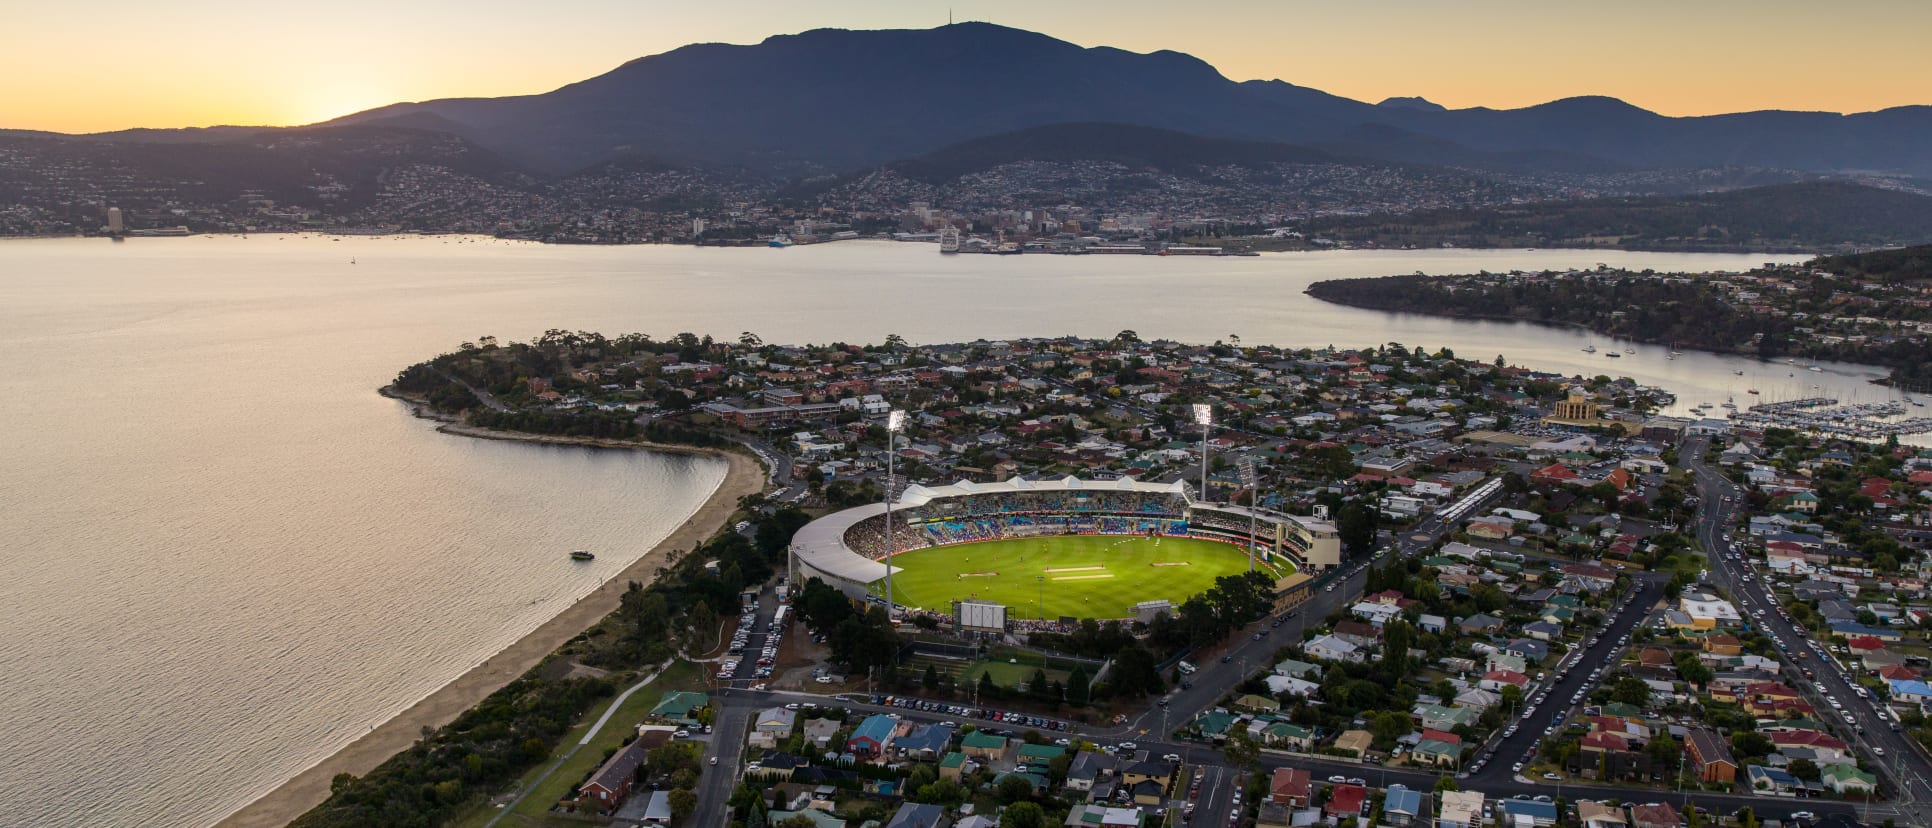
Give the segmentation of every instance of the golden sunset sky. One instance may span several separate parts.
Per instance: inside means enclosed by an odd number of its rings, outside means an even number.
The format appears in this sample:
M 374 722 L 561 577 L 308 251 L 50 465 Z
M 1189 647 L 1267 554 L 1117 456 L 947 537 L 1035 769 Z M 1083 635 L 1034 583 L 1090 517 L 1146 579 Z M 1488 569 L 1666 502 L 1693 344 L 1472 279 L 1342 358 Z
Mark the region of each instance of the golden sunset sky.
M 596 75 L 629 60 L 695 42 L 754 43 L 768 36 L 819 28 L 924 28 L 945 23 L 948 15 L 1033 30 L 1086 46 L 1105 45 L 1141 52 L 1170 49 L 1199 56 L 1233 80 L 1278 79 L 1369 102 L 1418 94 L 1449 107 L 1514 108 L 1582 94 L 1611 95 L 1671 116 L 1774 108 L 1853 112 L 1932 102 L 1932 0 L 1629 0 L 1597 4 L 1564 0 L 1242 0 L 1193 2 L 986 0 L 982 2 L 735 0 L 722 4 L 655 0 L 385 0 L 345 0 L 297 4 L 224 0 L 53 2 L 21 0 L 0 25 L 0 128 L 85 132 L 137 127 L 305 124 L 397 101 L 538 93 Z

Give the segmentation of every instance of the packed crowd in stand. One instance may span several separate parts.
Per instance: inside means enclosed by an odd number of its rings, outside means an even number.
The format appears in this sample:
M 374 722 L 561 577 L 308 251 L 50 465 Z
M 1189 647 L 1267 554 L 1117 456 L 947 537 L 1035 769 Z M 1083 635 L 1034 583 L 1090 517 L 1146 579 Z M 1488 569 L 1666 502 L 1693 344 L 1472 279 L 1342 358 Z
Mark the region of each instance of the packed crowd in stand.
M 1068 534 L 1187 535 L 1189 526 L 1182 517 L 1188 504 L 1177 495 L 1134 492 L 1024 492 L 954 498 L 893 510 L 892 548 L 895 553 L 919 548 L 1015 537 L 1033 537 Z M 845 534 L 847 548 L 876 560 L 886 555 L 885 518 L 884 514 L 855 523 Z

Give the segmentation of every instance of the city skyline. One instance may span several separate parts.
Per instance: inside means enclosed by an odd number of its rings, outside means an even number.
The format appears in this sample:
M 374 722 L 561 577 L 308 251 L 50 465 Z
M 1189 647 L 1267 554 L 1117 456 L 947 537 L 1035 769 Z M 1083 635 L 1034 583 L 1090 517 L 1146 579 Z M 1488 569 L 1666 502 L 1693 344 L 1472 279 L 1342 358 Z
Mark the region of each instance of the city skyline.
M 1047 7 L 995 0 L 968 4 L 904 6 L 851 0 L 804 8 L 757 0 L 724 17 L 696 8 L 581 0 L 537 14 L 507 2 L 461 4 L 439 0 L 396 8 L 361 0 L 337 2 L 326 16 L 309 9 L 270 12 L 231 0 L 211 0 L 186 9 L 110 0 L 83 8 L 49 5 L 17 11 L 12 32 L 31 35 L 0 49 L 0 99 L 8 103 L 2 128 L 88 133 L 138 127 L 306 124 L 394 102 L 539 93 L 606 72 L 629 60 L 699 42 L 747 43 L 815 28 L 923 28 L 974 19 L 1038 32 L 1082 45 L 1191 53 L 1233 80 L 1278 79 L 1371 103 L 1392 96 L 1421 96 L 1449 107 L 1516 108 L 1579 95 L 1609 95 L 1675 117 L 1768 109 L 1856 112 L 1932 102 L 1921 81 L 1932 76 L 1932 54 L 1916 46 L 1914 34 L 1932 28 L 1932 5 L 1876 0 L 1829 9 L 1809 3 L 1726 0 L 1689 6 L 1644 0 L 1624 5 L 1616 16 L 1519 0 L 1484 0 L 1452 7 L 1412 0 L 1390 0 L 1370 11 L 1331 4 L 1228 2 L 1205 14 L 1137 0 L 1106 5 L 1064 4 Z

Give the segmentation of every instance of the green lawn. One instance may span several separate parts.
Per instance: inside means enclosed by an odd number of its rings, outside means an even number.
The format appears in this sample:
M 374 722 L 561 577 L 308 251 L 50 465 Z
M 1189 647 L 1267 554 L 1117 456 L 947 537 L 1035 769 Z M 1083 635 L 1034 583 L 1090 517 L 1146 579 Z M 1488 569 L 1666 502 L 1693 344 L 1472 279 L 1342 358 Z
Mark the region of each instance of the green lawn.
M 976 597 L 1007 605 L 1012 618 L 1058 617 L 1128 618 L 1135 603 L 1165 598 L 1177 604 L 1210 588 L 1217 577 L 1247 571 L 1247 555 L 1236 546 L 1212 541 L 1167 537 L 1152 539 L 1135 536 L 1081 535 L 992 541 L 917 550 L 895 556 L 894 598 L 903 605 L 950 612 L 952 601 Z M 882 594 L 883 582 L 873 585 Z
M 1000 661 L 980 661 L 967 668 L 958 680 L 962 686 L 970 686 L 978 681 L 981 673 L 990 674 L 993 682 L 1001 687 L 1013 687 L 1030 681 L 1036 671 L 1044 669 L 1049 681 L 1055 680 L 1066 681 L 1070 674 L 1066 670 L 1042 668 L 1037 662 L 1030 664 L 1024 662 L 1017 664 Z
M 681 690 L 706 690 L 708 672 L 701 666 L 687 661 L 676 661 L 650 685 L 631 695 L 591 743 L 582 748 L 522 801 L 499 826 L 540 825 L 581 826 L 583 822 L 548 815 L 550 807 L 571 793 L 576 785 L 603 762 L 606 751 L 621 746 L 627 737 L 634 733 L 633 727 L 669 692 Z M 556 756 L 575 748 L 591 724 L 595 723 L 609 705 L 606 701 L 591 710 L 560 741 L 555 753 L 519 780 L 517 788 L 522 789 L 551 766 Z M 485 805 L 466 812 L 450 823 L 458 828 L 475 828 L 488 822 L 499 810 Z

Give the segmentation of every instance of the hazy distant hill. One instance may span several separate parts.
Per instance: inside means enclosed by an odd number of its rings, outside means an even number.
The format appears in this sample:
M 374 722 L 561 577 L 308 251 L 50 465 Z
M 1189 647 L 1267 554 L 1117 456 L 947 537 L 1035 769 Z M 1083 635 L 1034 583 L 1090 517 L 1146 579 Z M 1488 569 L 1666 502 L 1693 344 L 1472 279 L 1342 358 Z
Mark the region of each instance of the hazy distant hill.
M 1512 159 L 1645 167 L 1748 166 L 1815 170 L 1891 170 L 1932 175 L 1932 107 L 1908 107 L 1848 116 L 1825 113 L 1763 112 L 1671 119 L 1610 98 L 1573 98 L 1518 110 L 1443 110 L 1416 102 L 1377 106 L 1278 81 L 1234 83 L 1197 58 L 1170 51 L 1139 54 L 1106 47 L 1084 48 L 1032 32 L 974 23 L 923 30 L 856 31 L 820 30 L 770 38 L 756 45 L 697 44 L 633 61 L 606 74 L 539 95 L 397 104 L 345 117 L 339 123 L 385 123 L 451 130 L 534 170 L 565 173 L 624 153 L 640 152 L 679 163 L 734 164 L 781 170 L 838 172 L 916 156 L 968 140 L 1057 123 L 1112 122 L 1176 130 L 1205 136 L 1346 148 L 1352 136 L 1375 135 L 1413 161 L 1429 145 L 1449 156 L 1509 164 Z
M 510 165 L 492 153 L 449 133 L 381 127 L 342 127 L 264 130 L 238 127 L 188 133 L 196 138 L 174 137 L 160 141 L 99 136 L 72 137 L 30 133 L 0 134 L 0 202 L 38 203 L 56 197 L 85 201 L 98 200 L 128 207 L 150 206 L 171 201 L 192 204 L 224 203 L 249 195 L 282 203 L 349 209 L 364 204 L 376 193 L 378 179 L 385 171 L 408 165 L 425 165 L 487 180 L 512 180 L 522 178 Z
M 1345 217 L 1317 223 L 1314 229 L 1348 238 L 1374 238 L 1380 243 L 1433 244 L 1443 242 L 1489 246 L 1530 245 L 1595 245 L 1656 249 L 1739 249 L 1781 247 L 1816 249 L 1837 246 L 1932 242 L 1932 198 L 1840 181 L 1813 181 L 1690 195 L 1600 199 L 1469 210 L 1431 210 L 1396 216 Z
M 1337 161 L 1335 156 L 1319 150 L 1279 143 L 1206 138 L 1170 130 L 1121 124 L 1083 123 L 1050 125 L 974 139 L 914 158 L 887 164 L 886 168 L 912 179 L 935 183 L 1017 161 L 1104 161 L 1166 171 L 1177 171 L 1225 165 L 1260 166 L 1275 163 L 1313 163 Z

